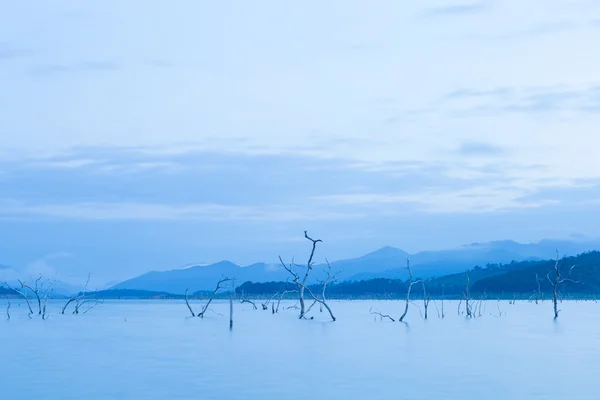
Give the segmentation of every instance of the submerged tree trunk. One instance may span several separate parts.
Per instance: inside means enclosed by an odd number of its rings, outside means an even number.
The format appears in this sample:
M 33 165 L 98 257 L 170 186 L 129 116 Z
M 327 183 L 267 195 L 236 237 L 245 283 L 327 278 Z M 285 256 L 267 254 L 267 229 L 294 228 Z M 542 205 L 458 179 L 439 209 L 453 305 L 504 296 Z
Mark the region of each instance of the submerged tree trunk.
M 185 294 L 185 298 L 186 304 L 193 318 L 194 316 L 195 318 L 195 314 L 190 304 L 189 305 L 188 296 L 188 288 L 186 288 Z
M 404 311 L 402 315 L 400 316 L 399 321 L 402 322 L 406 316 L 408 311 L 410 299 L 410 295 L 413 284 L 417 283 L 418 282 L 413 282 L 413 278 L 412 271 L 410 267 L 410 262 L 407 258 L 407 264 L 406 269 L 408 270 L 409 276 L 407 292 Z
M 562 272 L 563 266 L 560 265 L 559 260 L 559 254 L 557 249 L 557 254 L 555 263 L 554 268 L 554 272 L 555 276 L 553 281 L 550 277 L 551 272 L 548 272 L 547 277 L 548 280 L 552 286 L 553 290 L 553 303 L 554 319 L 558 318 L 560 310 L 558 308 L 559 292 L 558 294 L 559 285 L 565 282 L 579 283 L 570 278 L 572 271 L 575 266 L 571 266 L 568 272 L 568 276 L 563 278 Z
M 424 314 L 424 319 L 427 320 L 428 318 L 428 306 L 430 301 L 430 297 L 427 296 L 425 281 L 423 279 L 422 283 L 423 289 L 423 294 Z
M 304 318 L 306 314 L 305 299 L 305 290 L 307 287 L 308 280 L 314 264 L 314 256 L 316 249 L 316 245 L 323 240 L 309 238 L 307 231 L 304 231 L 304 237 L 312 243 L 312 249 L 306 265 L 306 271 L 301 281 L 299 275 L 294 270 L 295 265 L 293 261 L 288 267 L 280 256 L 279 259 L 283 268 L 291 274 L 293 278 L 293 281 L 296 285 L 298 290 L 300 307 L 299 319 Z M 308 289 L 309 293 L 310 289 Z
M 466 280 L 465 289 L 465 303 L 466 313 L 467 317 L 473 317 L 473 315 L 469 301 L 469 275 L 467 270 L 465 273 Z
M 233 327 L 233 295 L 231 295 L 230 298 L 230 324 L 229 322 L 230 331 Z

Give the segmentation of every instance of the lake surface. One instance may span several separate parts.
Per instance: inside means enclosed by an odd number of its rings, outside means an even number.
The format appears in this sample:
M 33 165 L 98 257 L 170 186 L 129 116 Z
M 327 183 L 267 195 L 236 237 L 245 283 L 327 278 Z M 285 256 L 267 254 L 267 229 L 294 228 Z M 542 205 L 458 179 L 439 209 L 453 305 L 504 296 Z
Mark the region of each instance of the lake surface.
M 337 322 L 327 322 L 327 314 L 316 311 L 314 320 L 299 321 L 296 310 L 287 310 L 275 315 L 247 304 L 235 304 L 233 331 L 228 326 L 228 302 L 217 302 L 212 308 L 223 317 L 210 312 L 204 320 L 190 317 L 183 301 L 119 301 L 105 302 L 84 315 L 59 315 L 60 302 L 49 304 L 52 313 L 48 320 L 28 319 L 23 304 L 13 300 L 11 321 L 0 321 L 0 376 L 2 399 L 273 399 L 598 399 L 600 372 L 600 304 L 593 302 L 564 302 L 559 320 L 554 322 L 550 303 L 500 302 L 502 317 L 498 317 L 498 302 L 488 302 L 483 317 L 471 320 L 457 314 L 457 303 L 445 302 L 446 317 L 439 320 L 432 302 L 429 320 L 423 321 L 416 305 L 411 305 L 406 324 L 382 321 L 369 313 L 371 307 L 390 314 L 397 320 L 404 303 L 396 301 L 332 301 L 331 305 L 338 318 Z M 0 300 L 2 320 L 7 302 Z

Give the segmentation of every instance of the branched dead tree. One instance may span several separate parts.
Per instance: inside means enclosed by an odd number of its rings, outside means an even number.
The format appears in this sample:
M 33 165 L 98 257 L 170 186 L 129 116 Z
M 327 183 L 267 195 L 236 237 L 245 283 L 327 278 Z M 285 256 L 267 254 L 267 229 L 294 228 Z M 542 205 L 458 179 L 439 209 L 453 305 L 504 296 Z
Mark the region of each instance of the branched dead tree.
M 275 297 L 278 297 L 279 293 L 277 292 L 270 298 L 265 301 L 267 302 L 261 303 L 261 305 L 263 310 L 267 310 L 268 309 L 268 305 L 272 302 Z
M 565 277 L 564 271 L 565 267 L 564 262 L 562 266 L 560 263 L 558 249 L 553 270 L 549 271 L 547 275 L 548 280 L 552 286 L 553 290 L 553 301 L 554 319 L 558 318 L 560 310 L 558 308 L 559 289 L 559 285 L 565 282 L 578 283 L 578 282 L 571 279 L 572 270 L 576 265 L 572 265 L 569 269 L 568 267 L 568 272 Z M 551 279 L 551 274 L 554 273 L 554 279 Z
M 497 305 L 498 315 L 495 315 L 491 313 L 489 314 L 496 317 L 502 317 L 503 312 L 501 311 L 500 306 L 500 300 L 498 297 L 497 301 Z
M 22 291 L 18 289 L 11 286 L 8 282 L 4 282 L 4 285 L 22 297 L 25 301 L 28 307 L 29 312 L 28 315 L 31 319 L 31 315 L 34 314 L 30 301 L 27 295 Z
M 370 313 L 370 314 L 379 316 L 381 321 L 383 318 L 387 318 L 393 322 L 395 322 L 395 321 L 390 315 L 384 314 L 383 314 L 377 310 L 373 311 L 371 307 L 369 311 Z
M 293 281 L 296 285 L 298 290 L 299 296 L 300 309 L 299 318 L 301 319 L 305 317 L 306 312 L 304 295 L 307 290 L 312 298 L 323 305 L 329 312 L 331 317 L 335 322 L 335 318 L 330 308 L 325 302 L 325 300 L 315 296 L 307 285 L 308 280 L 314 264 L 314 256 L 317 244 L 323 240 L 318 239 L 314 239 L 307 235 L 307 231 L 304 231 L 304 237 L 312 243 L 312 249 L 306 265 L 306 269 L 303 277 L 301 280 L 299 274 L 295 272 L 294 267 L 301 267 L 293 262 L 289 266 L 284 263 L 280 255 L 279 259 L 283 268 L 291 274 Z
M 410 296 L 411 290 L 413 285 L 418 283 L 421 281 L 413 281 L 413 276 L 412 271 L 410 267 L 410 262 L 407 258 L 407 264 L 406 269 L 408 270 L 409 276 L 407 292 L 405 307 L 403 314 L 400 316 L 399 321 L 402 322 L 406 316 L 408 311 L 410 300 Z
M 286 281 L 286 286 L 284 291 L 280 294 L 275 311 L 277 314 L 279 311 L 279 309 L 281 301 L 287 293 L 295 293 L 298 291 L 296 290 L 289 290 L 287 286 L 287 282 Z
M 339 272 L 332 275 L 331 270 L 331 266 L 327 258 L 326 261 L 328 268 L 323 270 L 326 274 L 326 278 L 319 281 L 322 286 L 320 297 L 316 296 L 309 287 L 306 288 L 310 295 L 314 300 L 310 307 L 306 310 L 305 315 L 309 312 L 316 303 L 319 303 L 322 312 L 322 307 L 325 307 L 328 311 L 332 320 L 335 321 L 337 320 L 328 304 L 326 302 L 326 291 L 328 284 L 337 280 L 337 276 Z
M 43 280 L 43 276 L 40 274 L 38 278 L 34 282 L 33 286 L 29 285 L 24 281 L 18 280 L 19 284 L 20 284 L 22 289 L 27 289 L 35 295 L 37 301 L 38 307 L 38 315 L 43 315 L 42 304 L 42 298 L 45 297 L 51 293 L 54 282 L 51 283 L 47 280 Z
M 102 300 L 91 298 L 87 298 L 76 302 L 75 309 L 72 314 L 79 314 L 80 312 L 81 307 L 87 304 L 89 306 L 81 314 L 85 314 L 98 305 L 103 303 Z
M 218 282 L 216 287 L 215 289 L 209 298 L 207 302 L 203 307 L 201 311 L 198 315 L 198 317 L 203 318 L 215 296 L 218 292 L 224 288 L 226 286 L 221 286 L 226 282 L 227 282 L 231 280 L 230 278 L 224 277 Z
M 91 274 L 88 275 L 86 282 L 82 292 L 77 295 L 70 298 L 68 300 L 62 308 L 61 312 L 64 316 L 66 310 L 71 303 L 75 304 L 72 314 L 78 315 L 80 312 L 81 307 L 87 304 L 89 305 L 87 309 L 82 313 L 84 314 L 88 312 L 96 306 L 102 303 L 102 301 L 97 299 L 87 297 L 87 293 Z

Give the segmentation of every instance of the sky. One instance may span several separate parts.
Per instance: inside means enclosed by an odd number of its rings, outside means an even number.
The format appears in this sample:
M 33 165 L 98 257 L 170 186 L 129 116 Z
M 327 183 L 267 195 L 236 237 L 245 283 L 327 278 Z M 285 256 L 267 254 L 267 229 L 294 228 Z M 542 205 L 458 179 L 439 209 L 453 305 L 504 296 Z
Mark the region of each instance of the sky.
M 227 259 L 243 265 L 306 253 L 305 231 L 324 240 L 321 257 L 337 259 L 359 256 L 388 244 L 411 252 L 447 248 L 473 242 L 508 239 L 531 243 L 545 238 L 600 237 L 600 51 L 600 2 L 594 0 L 468 1 L 248 1 L 57 1 L 49 2 L 4 2 L 0 16 L 0 263 L 30 274 L 42 273 L 75 282 L 91 274 L 99 284 L 128 278 L 150 270 L 163 270 Z

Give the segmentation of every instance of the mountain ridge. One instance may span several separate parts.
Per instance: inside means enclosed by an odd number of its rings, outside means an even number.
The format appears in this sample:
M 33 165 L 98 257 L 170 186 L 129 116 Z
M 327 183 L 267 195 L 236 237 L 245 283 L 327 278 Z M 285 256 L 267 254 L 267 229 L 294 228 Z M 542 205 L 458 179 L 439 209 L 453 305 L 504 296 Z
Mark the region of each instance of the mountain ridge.
M 502 240 L 465 245 L 453 249 L 424 251 L 411 254 L 401 249 L 390 246 L 385 246 L 359 257 L 334 261 L 331 264 L 332 270 L 339 272 L 339 281 L 353 281 L 377 278 L 406 279 L 405 261 L 409 258 L 414 271 L 418 271 L 420 277 L 426 278 L 461 272 L 477 266 L 484 266 L 488 264 L 546 260 L 555 256 L 557 247 L 562 253 L 572 255 L 600 249 L 600 240 L 560 240 L 544 239 L 536 243 L 521 243 L 511 240 Z M 152 271 L 113 285 L 110 289 L 152 290 L 181 294 L 188 288 L 191 292 L 211 289 L 222 276 L 230 276 L 240 283 L 246 281 L 261 282 L 282 281 L 289 280 L 290 276 L 280 265 L 260 262 L 245 266 L 241 266 L 230 261 L 225 260 L 209 265 L 193 265 L 166 271 Z M 314 265 L 311 282 L 315 282 L 323 274 L 322 270 L 327 264 L 321 263 Z

